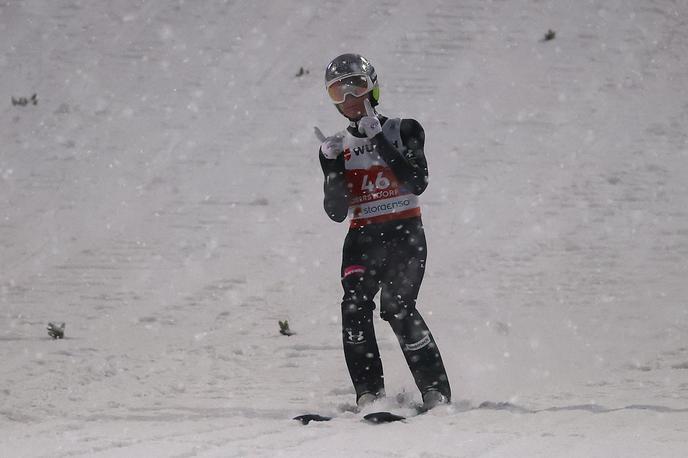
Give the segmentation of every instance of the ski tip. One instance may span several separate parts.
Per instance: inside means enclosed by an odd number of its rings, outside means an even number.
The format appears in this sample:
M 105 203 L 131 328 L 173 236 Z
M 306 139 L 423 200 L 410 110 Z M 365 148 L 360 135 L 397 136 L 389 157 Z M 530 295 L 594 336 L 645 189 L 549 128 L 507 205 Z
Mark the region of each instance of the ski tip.
M 406 419 L 405 417 L 388 412 L 374 412 L 364 416 L 363 420 L 369 423 L 374 424 L 390 423 L 393 422 L 402 421 Z
M 315 414 L 304 414 L 293 418 L 293 420 L 299 421 L 304 425 L 308 425 L 312 421 L 318 422 L 329 421 L 333 418 L 332 417 L 328 417 Z

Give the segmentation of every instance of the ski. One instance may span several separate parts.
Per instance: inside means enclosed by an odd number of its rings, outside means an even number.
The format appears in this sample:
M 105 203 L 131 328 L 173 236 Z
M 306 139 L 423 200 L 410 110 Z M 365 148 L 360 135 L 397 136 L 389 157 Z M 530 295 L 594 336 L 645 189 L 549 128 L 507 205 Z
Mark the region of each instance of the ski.
M 397 422 L 406 420 L 426 413 L 429 409 L 425 408 L 421 405 L 412 406 L 412 410 L 411 414 L 406 416 L 397 414 L 387 411 L 379 411 L 366 414 L 362 417 L 361 421 L 371 424 L 380 424 Z M 325 416 L 318 414 L 311 413 L 309 414 L 305 414 L 294 417 L 293 420 L 300 421 L 303 425 L 307 425 L 311 422 L 324 422 L 333 420 L 336 416 Z
M 367 414 L 362 418 L 362 421 L 372 424 L 379 424 L 395 422 L 406 420 L 407 417 L 399 415 L 386 411 L 380 411 Z M 293 418 L 293 420 L 300 421 L 303 425 L 307 425 L 311 422 L 324 422 L 332 420 L 334 417 L 320 415 L 318 414 L 304 414 Z
M 389 423 L 393 422 L 402 421 L 406 419 L 407 417 L 402 416 L 394 414 L 390 412 L 381 411 L 368 414 L 363 417 L 363 420 L 369 423 L 374 424 Z
M 303 414 L 305 415 L 300 415 L 293 418 L 295 420 L 300 421 L 304 425 L 308 425 L 311 421 L 315 422 L 319 422 L 330 421 L 334 417 L 329 417 L 316 414 Z
M 396 396 L 395 401 L 387 398 L 387 402 L 377 406 L 401 410 L 404 414 L 380 410 L 363 415 L 366 409 L 362 412 L 360 407 L 348 405 L 340 406 L 339 411 L 343 413 L 363 414 L 361 421 L 370 424 L 380 424 L 398 422 L 403 422 L 408 419 L 424 414 L 439 404 L 428 403 L 424 404 L 412 401 L 405 393 L 401 393 Z M 337 417 L 337 414 L 326 416 L 315 413 L 309 413 L 293 417 L 293 419 L 307 425 L 312 422 L 325 422 L 330 421 Z

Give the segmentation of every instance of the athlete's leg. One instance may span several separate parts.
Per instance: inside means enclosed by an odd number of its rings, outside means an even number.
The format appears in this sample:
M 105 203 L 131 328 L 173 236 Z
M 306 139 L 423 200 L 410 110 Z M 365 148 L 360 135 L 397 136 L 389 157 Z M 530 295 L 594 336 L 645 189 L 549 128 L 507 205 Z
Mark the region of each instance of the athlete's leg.
M 342 303 L 342 336 L 345 359 L 356 393 L 356 399 L 367 393 L 377 396 L 384 396 L 384 387 L 383 370 L 373 324 L 374 298 L 380 288 L 375 276 L 375 250 L 364 231 L 352 231 L 347 236 L 343 251 L 342 276 L 342 285 L 344 292 Z
M 381 317 L 389 322 L 399 342 L 408 365 L 412 373 L 417 386 L 422 394 L 432 391 L 438 391 L 450 401 L 451 395 L 450 386 L 438 347 L 426 323 L 416 308 L 416 300 L 424 274 L 426 257 L 426 243 L 421 221 L 414 219 L 399 227 L 400 234 L 394 241 L 394 247 L 389 250 L 390 255 L 386 268 L 386 273 L 381 295 Z

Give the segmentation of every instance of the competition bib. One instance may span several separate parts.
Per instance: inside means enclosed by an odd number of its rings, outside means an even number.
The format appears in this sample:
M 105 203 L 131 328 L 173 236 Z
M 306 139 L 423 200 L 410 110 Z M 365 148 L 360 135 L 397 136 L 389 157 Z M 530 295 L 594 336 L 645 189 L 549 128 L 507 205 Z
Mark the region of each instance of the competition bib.
M 376 145 L 369 139 L 356 137 L 347 131 L 343 143 L 346 174 L 346 179 L 349 195 L 349 216 L 352 228 L 362 227 L 368 224 L 420 216 L 420 207 L 418 198 L 399 182 L 392 170 L 379 155 L 376 149 Z M 401 141 L 400 129 L 401 119 L 388 119 L 382 127 L 384 136 L 403 154 L 405 149 Z

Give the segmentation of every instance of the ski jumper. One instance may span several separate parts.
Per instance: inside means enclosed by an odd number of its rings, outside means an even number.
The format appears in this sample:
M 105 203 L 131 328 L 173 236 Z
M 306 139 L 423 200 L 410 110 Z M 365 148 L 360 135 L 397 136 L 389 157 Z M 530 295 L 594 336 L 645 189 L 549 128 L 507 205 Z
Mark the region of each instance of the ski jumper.
M 344 292 L 342 302 L 342 337 L 346 362 L 358 399 L 364 394 L 384 395 L 383 369 L 373 324 L 374 298 L 380 292 L 380 317 L 391 325 L 419 390 L 424 394 L 433 390 L 441 392 L 449 400 L 451 396 L 449 383 L 439 351 L 432 335 L 415 305 L 425 270 L 427 250 L 418 197 L 427 187 L 427 165 L 424 154 L 424 132 L 419 123 L 411 119 L 390 119 L 379 116 L 383 131 L 371 139 L 361 136 L 353 124 L 343 135 L 343 154 L 334 159 L 327 159 L 320 151 L 320 162 L 325 175 L 324 194 L 324 208 L 330 219 L 340 222 L 349 217 L 350 227 L 343 246 L 341 273 L 341 281 Z

